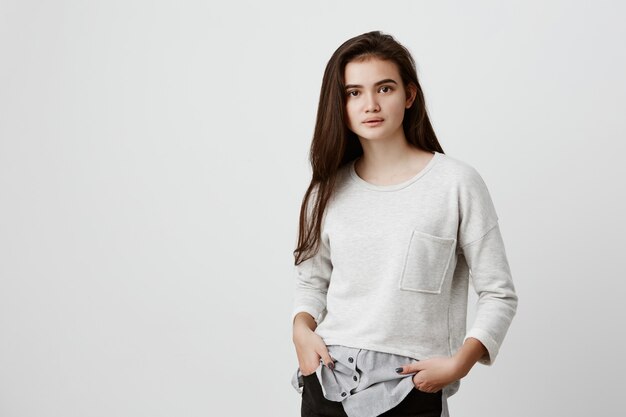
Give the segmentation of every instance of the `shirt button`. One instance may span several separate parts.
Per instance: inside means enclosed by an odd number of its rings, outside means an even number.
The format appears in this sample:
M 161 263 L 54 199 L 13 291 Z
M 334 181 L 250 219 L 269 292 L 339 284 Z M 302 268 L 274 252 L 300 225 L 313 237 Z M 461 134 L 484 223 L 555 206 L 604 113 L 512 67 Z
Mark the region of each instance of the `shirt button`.
M 357 381 L 357 376 L 353 376 L 353 380 L 356 381 Z
M 341 395 L 343 397 L 345 397 L 347 395 L 346 392 L 342 392 Z
M 354 361 L 352 357 L 349 357 L 348 360 L 351 364 L 353 361 Z

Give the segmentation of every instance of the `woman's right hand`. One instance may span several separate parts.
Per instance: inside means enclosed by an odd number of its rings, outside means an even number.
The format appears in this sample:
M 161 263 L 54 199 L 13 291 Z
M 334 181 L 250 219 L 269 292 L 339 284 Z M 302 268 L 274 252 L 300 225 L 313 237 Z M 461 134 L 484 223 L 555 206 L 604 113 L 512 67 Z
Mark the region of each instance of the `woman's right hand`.
M 312 330 L 305 326 L 296 327 L 295 326 L 293 331 L 293 341 L 295 346 L 299 364 L 300 372 L 305 376 L 314 373 L 320 364 L 320 358 L 328 366 L 334 370 L 334 362 L 328 351 L 327 347 L 322 338 Z

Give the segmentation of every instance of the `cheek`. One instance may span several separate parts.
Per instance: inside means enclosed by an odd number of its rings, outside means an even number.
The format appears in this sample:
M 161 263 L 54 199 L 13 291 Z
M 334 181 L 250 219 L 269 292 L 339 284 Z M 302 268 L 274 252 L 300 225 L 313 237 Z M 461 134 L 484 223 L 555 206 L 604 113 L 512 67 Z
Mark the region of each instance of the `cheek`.
M 405 106 L 405 100 L 402 98 L 400 98 L 396 100 L 395 99 L 391 106 L 393 109 L 394 113 L 398 114 L 403 116 L 406 109 Z

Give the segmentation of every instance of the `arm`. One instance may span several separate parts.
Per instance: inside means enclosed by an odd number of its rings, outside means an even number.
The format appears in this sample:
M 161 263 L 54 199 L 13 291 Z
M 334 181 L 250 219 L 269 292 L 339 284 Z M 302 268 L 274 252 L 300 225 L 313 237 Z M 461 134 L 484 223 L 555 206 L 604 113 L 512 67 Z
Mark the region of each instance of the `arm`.
M 324 314 L 326 307 L 326 296 L 329 286 L 332 269 L 327 242 L 324 241 L 324 236 L 322 235 L 318 251 L 312 257 L 301 262 L 300 264 L 295 266 L 295 271 L 296 279 L 294 291 L 294 304 L 291 319 L 294 326 L 304 324 L 308 329 L 314 330 Z
M 322 233 L 317 252 L 310 258 L 303 261 L 295 267 L 296 277 L 294 303 L 294 308 L 292 313 L 293 331 L 292 337 L 298 357 L 299 367 L 303 375 L 308 375 L 319 366 L 320 358 L 333 370 L 334 365 L 333 361 L 323 340 L 315 333 L 318 323 L 323 319 L 326 309 L 327 295 L 332 269 L 328 240 L 326 236 Z
M 293 324 L 294 324 L 294 327 L 303 328 L 310 329 L 308 330 L 314 331 L 318 325 L 312 315 L 306 312 L 298 312 L 295 316 Z
M 464 340 L 464 346 L 469 339 L 476 339 L 481 342 L 486 350 L 477 362 L 487 365 L 492 365 L 516 312 L 518 300 L 512 279 L 499 226 L 497 222 L 483 237 L 475 241 L 468 243 L 461 248 L 470 270 L 470 274 L 473 286 L 478 296 L 475 320 Z M 465 353 L 465 347 L 460 355 L 466 361 L 474 355 Z
M 470 370 L 480 357 L 486 353 L 486 349 L 480 341 L 474 338 L 467 338 L 464 344 L 453 356 L 437 357 L 423 360 L 396 368 L 396 372 L 403 374 L 417 372 L 412 378 L 415 387 L 424 392 L 437 392 L 447 385 L 466 376 Z
M 477 339 L 470 337 L 465 340 L 463 345 L 453 356 L 456 365 L 457 373 L 456 379 L 460 379 L 466 376 L 477 361 L 487 353 L 485 346 Z
M 308 329 L 314 331 L 326 309 L 326 297 L 333 267 L 330 256 L 330 246 L 328 237 L 324 232 L 324 226 L 325 214 L 324 214 L 317 251 L 313 255 L 296 265 L 294 269 L 295 274 L 294 303 L 291 318 L 292 324 L 299 327 L 303 325 Z M 314 187 L 309 200 L 314 202 L 319 188 Z M 307 217 L 311 220 L 313 207 L 307 205 L 306 209 Z
M 458 249 L 469 268 L 472 285 L 478 296 L 474 323 L 466 334 L 463 345 L 470 337 L 479 340 L 487 351 L 477 360 L 486 365 L 492 365 L 495 359 L 517 309 L 518 298 L 514 286 L 498 221 L 498 216 L 486 184 L 476 169 L 470 167 L 466 172 L 460 187 L 459 198 L 459 222 Z

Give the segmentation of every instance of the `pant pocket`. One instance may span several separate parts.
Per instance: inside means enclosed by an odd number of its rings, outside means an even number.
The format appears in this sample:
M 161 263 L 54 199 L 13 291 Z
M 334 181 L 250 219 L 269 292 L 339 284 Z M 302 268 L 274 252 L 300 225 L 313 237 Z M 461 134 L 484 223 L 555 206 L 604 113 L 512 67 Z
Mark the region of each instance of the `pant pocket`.
M 402 290 L 426 293 L 440 294 L 447 271 L 456 246 L 456 239 L 436 236 L 417 230 L 413 230 L 407 250 L 405 260 L 400 279 L 400 289 Z

